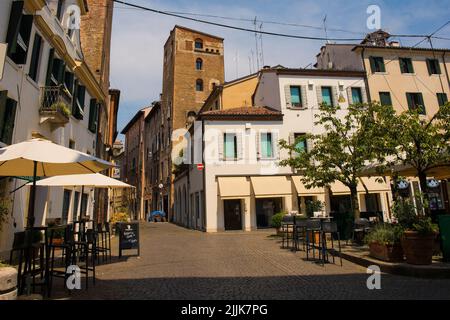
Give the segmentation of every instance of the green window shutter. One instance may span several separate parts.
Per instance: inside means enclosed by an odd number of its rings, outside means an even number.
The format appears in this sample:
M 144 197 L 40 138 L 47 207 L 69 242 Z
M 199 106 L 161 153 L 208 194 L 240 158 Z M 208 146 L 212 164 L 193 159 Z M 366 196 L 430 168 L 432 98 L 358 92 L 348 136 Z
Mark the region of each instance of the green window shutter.
M 374 57 L 369 57 L 370 64 L 372 73 L 375 73 L 376 71 L 375 61 Z
M 97 108 L 98 108 L 96 99 L 91 99 L 90 101 L 89 120 L 89 130 L 94 133 L 96 132 L 97 118 Z
M 411 93 L 406 93 L 407 102 L 408 106 L 409 109 L 412 110 L 414 109 L 414 105 L 412 95 Z
M 406 71 L 405 60 L 403 58 L 399 58 L 399 64 L 401 73 L 406 73 Z
M 418 98 L 419 102 L 420 110 L 419 112 L 424 115 L 426 114 L 426 110 L 424 102 L 422 93 L 418 93 Z
M 29 71 L 29 76 L 35 81 L 37 81 L 38 71 L 39 62 L 41 49 L 42 39 L 39 34 L 36 33 L 34 38 L 32 54 Z
M 27 54 L 29 46 L 30 39 L 32 26 L 33 22 L 33 15 L 22 15 L 19 31 L 16 43 L 15 52 L 11 54 L 11 58 L 16 64 L 21 65 L 26 64 L 27 58 Z
M 84 111 L 85 103 L 85 94 L 86 88 L 83 86 L 79 85 L 78 92 L 78 100 L 82 111 Z
M 58 60 L 60 61 L 57 76 L 57 80 L 59 85 L 63 84 L 64 83 L 65 69 L 66 66 L 64 61 L 62 60 Z
M 46 86 L 51 86 L 51 80 L 53 68 L 54 60 L 54 55 L 55 49 L 53 48 L 52 47 L 49 51 L 49 56 L 47 68 L 46 81 Z
M 76 116 L 76 115 L 78 112 L 77 99 L 78 93 L 78 89 L 79 85 L 78 84 L 78 80 L 75 80 L 74 87 L 72 102 L 72 115 Z
M 437 93 L 438 105 L 441 106 L 445 105 L 448 101 L 448 99 L 446 93 Z
M 5 126 L 5 121 L 4 123 L 6 109 L 7 99 L 8 99 L 7 96 L 8 91 L 0 91 L 0 134 L 2 133 Z M 6 143 L 6 141 L 4 141 L 2 136 L 1 135 L 0 140 L 1 142 Z
M 13 54 L 16 53 L 17 43 L 21 22 L 23 14 L 24 1 L 13 1 L 11 11 L 9 22 L 6 40 L 6 42 L 8 45 L 7 51 L 7 55 L 11 58 L 13 58 Z
M 380 58 L 380 68 L 381 72 L 386 72 L 385 64 L 384 62 L 384 58 L 380 57 L 379 60 Z
M 414 68 L 413 64 L 412 59 L 408 59 L 408 71 L 409 69 L 410 73 L 414 73 Z
M 430 75 L 434 74 L 432 72 L 431 64 L 431 60 L 430 59 L 426 59 L 426 62 L 429 75 Z
M 435 60 L 436 66 L 436 70 L 437 74 L 441 74 L 440 63 L 438 59 Z
M 381 105 L 386 106 L 392 106 L 392 102 L 390 93 L 388 92 L 379 92 L 380 100 Z
M 17 102 L 16 101 L 11 99 L 7 99 L 6 107 L 4 117 L 4 123 L 2 133 L 1 131 L 2 141 L 4 141 L 8 145 L 12 143 L 12 139 L 14 128 L 15 122 L 15 118 L 17 106 Z

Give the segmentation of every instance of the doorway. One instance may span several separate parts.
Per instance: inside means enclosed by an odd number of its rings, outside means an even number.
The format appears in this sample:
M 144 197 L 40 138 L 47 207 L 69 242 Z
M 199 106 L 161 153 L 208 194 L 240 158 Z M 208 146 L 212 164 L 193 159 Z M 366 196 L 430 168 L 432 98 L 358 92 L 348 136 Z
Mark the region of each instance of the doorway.
M 242 230 L 242 223 L 241 204 L 241 200 L 224 200 L 224 222 L 225 230 Z
M 259 199 L 256 199 L 256 206 L 257 224 L 257 228 L 269 228 L 271 221 L 273 215 L 282 211 L 282 198 L 263 198 Z

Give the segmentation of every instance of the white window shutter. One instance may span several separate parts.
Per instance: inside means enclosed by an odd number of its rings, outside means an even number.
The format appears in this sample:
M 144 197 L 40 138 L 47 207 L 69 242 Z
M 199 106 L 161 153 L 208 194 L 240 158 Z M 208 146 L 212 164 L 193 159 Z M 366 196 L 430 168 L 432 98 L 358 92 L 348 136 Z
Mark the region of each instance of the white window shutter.
M 362 102 L 364 103 L 368 103 L 368 100 L 367 91 L 365 87 L 361 87 Z
M 351 105 L 353 104 L 352 93 L 352 89 L 353 88 L 349 87 L 347 89 L 348 102 L 350 106 Z
M 223 160 L 224 158 L 224 133 L 222 132 L 219 133 L 218 142 L 218 152 L 219 160 Z
M 279 144 L 278 137 L 278 132 L 274 131 L 272 133 L 272 140 L 273 156 L 275 159 L 279 159 L 280 158 L 279 153 L 279 147 L 278 142 Z
M 337 106 L 339 105 L 338 88 L 339 87 L 333 86 L 332 87 L 332 100 L 333 106 Z
M 261 133 L 259 130 L 256 134 L 256 145 L 257 155 L 257 159 L 260 159 L 261 157 L 261 141 L 260 136 L 261 138 Z
M 291 108 L 292 106 L 291 98 L 290 85 L 285 85 L 284 89 L 285 93 L 286 105 L 287 108 Z
M 301 92 L 302 106 L 303 108 L 307 108 L 308 107 L 307 94 L 306 86 L 304 85 L 302 85 L 301 88 Z
M 237 156 L 238 160 L 242 160 L 243 158 L 243 149 L 242 132 L 237 131 L 239 132 L 236 132 L 237 150 Z
M 323 102 L 322 91 L 320 86 L 316 86 L 317 100 L 318 105 L 320 106 Z
M 292 145 L 295 143 L 295 134 L 294 132 L 290 132 L 289 135 L 289 144 Z

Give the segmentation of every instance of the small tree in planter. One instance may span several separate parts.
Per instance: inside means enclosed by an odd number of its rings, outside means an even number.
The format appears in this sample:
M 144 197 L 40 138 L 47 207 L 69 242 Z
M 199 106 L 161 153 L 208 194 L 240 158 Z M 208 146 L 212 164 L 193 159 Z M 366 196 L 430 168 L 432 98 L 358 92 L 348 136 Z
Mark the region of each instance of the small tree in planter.
M 399 224 L 405 229 L 401 241 L 402 246 L 406 259 L 407 263 L 418 265 L 428 265 L 432 263 L 433 246 L 438 230 L 437 225 L 433 224 L 430 217 L 424 215 L 423 212 L 427 210 L 421 209 L 427 207 L 427 204 L 422 197 L 416 197 L 416 201 L 419 205 L 419 207 L 416 214 L 416 206 L 413 205 L 409 199 L 404 199 L 398 198 L 395 202 L 393 209 L 394 215 L 397 219 Z
M 402 227 L 398 225 L 386 224 L 378 224 L 365 238 L 365 242 L 368 244 L 370 252 L 370 256 L 384 261 L 394 262 L 398 262 L 403 261 L 403 251 L 401 245 L 401 240 L 403 232 Z
M 271 219 L 271 227 L 276 228 L 277 234 L 281 233 L 280 232 L 283 217 L 288 213 L 284 212 L 279 212 L 281 213 L 274 214 Z

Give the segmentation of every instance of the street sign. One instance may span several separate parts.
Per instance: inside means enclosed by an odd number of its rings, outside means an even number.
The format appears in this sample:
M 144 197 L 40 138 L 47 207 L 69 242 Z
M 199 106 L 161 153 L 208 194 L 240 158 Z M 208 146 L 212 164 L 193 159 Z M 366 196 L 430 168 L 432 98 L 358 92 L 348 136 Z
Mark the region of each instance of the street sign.
M 7 46 L 8 45 L 4 43 L 0 43 L 0 80 L 2 80 L 3 76 L 4 67 L 6 58 Z
M 200 171 L 204 169 L 204 164 L 197 164 L 197 169 Z

